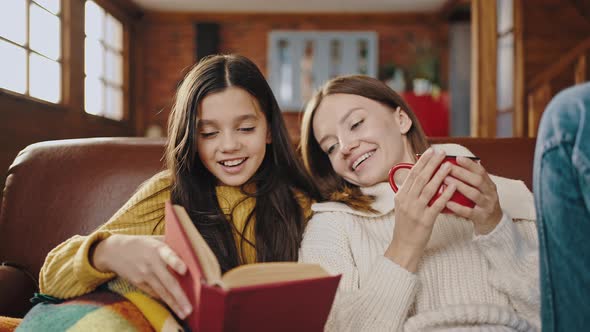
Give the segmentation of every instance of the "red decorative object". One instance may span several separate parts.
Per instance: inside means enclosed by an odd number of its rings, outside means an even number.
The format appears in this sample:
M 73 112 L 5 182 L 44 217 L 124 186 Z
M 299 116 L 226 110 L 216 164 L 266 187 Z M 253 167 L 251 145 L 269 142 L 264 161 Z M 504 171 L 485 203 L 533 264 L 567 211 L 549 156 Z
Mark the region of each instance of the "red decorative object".
M 435 136 L 449 136 L 449 97 L 447 92 L 441 92 L 440 96 L 434 97 L 431 95 L 417 95 L 411 92 L 404 92 L 401 95 L 415 113 L 419 120 L 426 135 L 430 137 Z

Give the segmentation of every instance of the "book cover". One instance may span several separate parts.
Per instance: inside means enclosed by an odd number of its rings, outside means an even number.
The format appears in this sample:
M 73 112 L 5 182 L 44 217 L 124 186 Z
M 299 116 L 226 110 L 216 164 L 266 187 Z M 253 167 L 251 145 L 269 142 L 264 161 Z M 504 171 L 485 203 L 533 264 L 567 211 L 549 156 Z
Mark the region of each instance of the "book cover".
M 318 265 L 291 262 L 250 264 L 237 267 L 222 275 L 217 259 L 194 225 L 183 207 L 166 202 L 166 224 L 165 241 L 187 265 L 187 273 L 181 276 L 173 272 L 193 306 L 193 311 L 187 318 L 188 324 L 193 331 L 322 331 L 328 316 L 341 275 L 332 276 Z

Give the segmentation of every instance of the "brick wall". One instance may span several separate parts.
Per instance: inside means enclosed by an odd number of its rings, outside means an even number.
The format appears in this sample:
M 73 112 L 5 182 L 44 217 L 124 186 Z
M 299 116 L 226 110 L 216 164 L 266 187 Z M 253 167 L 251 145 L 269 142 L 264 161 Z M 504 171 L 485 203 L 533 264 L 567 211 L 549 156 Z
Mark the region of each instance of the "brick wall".
M 376 31 L 378 35 L 379 53 L 379 64 L 390 62 L 403 65 L 411 62 L 415 53 L 415 43 L 429 43 L 441 49 L 441 56 L 446 60 L 446 28 L 435 20 L 434 15 L 416 14 L 364 14 L 360 15 L 344 14 L 307 15 L 281 14 L 177 14 L 149 13 L 143 18 L 141 33 L 144 63 L 142 101 L 144 123 L 139 124 L 138 133 L 141 134 L 146 127 L 152 124 L 158 124 L 164 128 L 176 87 L 186 71 L 194 62 L 195 42 L 194 22 L 214 22 L 220 24 L 220 53 L 239 53 L 252 59 L 266 75 L 268 33 L 274 30 L 295 30 L 299 31 L 314 30 Z M 295 120 L 290 129 L 297 132 L 297 125 Z M 442 72 L 442 78 L 446 77 L 446 73 Z M 292 115 L 293 120 L 298 117 Z
M 141 32 L 142 46 L 143 69 L 141 73 L 141 78 L 143 82 L 142 105 L 143 110 L 136 110 L 145 112 L 142 117 L 147 122 L 137 132 L 140 136 L 149 124 L 159 124 L 165 131 L 166 123 L 170 108 L 177 86 L 182 79 L 183 75 L 194 62 L 194 32 L 191 24 L 182 23 L 165 22 L 161 23 L 145 24 Z

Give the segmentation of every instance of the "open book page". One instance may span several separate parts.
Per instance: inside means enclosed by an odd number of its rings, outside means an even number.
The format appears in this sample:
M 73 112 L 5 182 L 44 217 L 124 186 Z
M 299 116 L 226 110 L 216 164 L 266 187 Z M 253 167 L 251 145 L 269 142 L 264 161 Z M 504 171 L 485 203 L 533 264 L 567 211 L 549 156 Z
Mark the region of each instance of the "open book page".
M 272 263 L 262 263 L 243 265 L 235 268 L 225 273 L 222 278 L 222 286 L 226 288 L 231 288 L 279 282 L 292 281 L 318 278 L 331 275 L 317 264 L 305 264 L 293 262 L 274 262 Z
M 178 205 L 172 205 L 174 212 L 186 234 L 192 248 L 198 258 L 206 283 L 211 285 L 221 283 L 221 269 L 215 255 L 191 221 L 190 217 L 184 208 Z
M 219 264 L 215 255 L 192 222 L 189 215 L 183 207 L 178 205 L 172 205 L 173 212 L 185 233 L 191 247 L 198 259 L 198 265 L 201 267 L 206 283 L 210 285 L 218 285 L 226 289 L 238 287 L 308 279 L 312 279 L 330 276 L 330 274 L 317 264 L 302 264 L 295 262 L 279 262 L 248 264 L 237 267 L 229 271 L 222 276 Z

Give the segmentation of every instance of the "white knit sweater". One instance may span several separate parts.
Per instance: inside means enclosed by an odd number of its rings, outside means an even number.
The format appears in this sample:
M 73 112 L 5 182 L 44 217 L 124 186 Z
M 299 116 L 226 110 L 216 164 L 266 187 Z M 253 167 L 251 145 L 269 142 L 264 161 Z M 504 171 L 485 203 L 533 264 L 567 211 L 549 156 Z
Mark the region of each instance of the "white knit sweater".
M 441 214 L 438 218 L 417 273 L 411 273 L 383 256 L 392 238 L 394 225 L 394 193 L 386 182 L 367 188 L 362 191 L 377 198 L 372 207 L 379 212 L 375 214 L 356 211 L 343 204 L 333 202 L 313 204 L 314 215 L 306 229 L 300 253 L 300 261 L 319 264 L 331 272 L 343 275 L 325 330 L 348 331 L 533 331 L 540 329 L 540 299 L 538 269 L 538 245 L 532 194 L 521 181 L 492 177 L 497 186 L 504 215 L 501 221 L 491 233 L 483 236 L 476 236 L 471 222 L 450 214 Z M 466 154 L 457 152 L 458 146 L 444 146 L 447 153 Z

